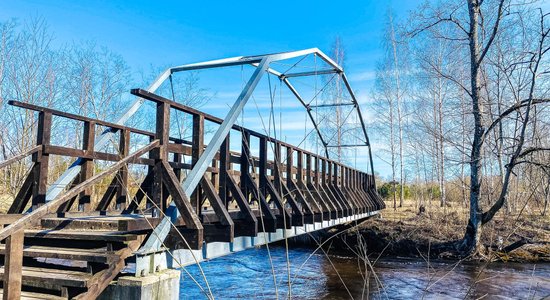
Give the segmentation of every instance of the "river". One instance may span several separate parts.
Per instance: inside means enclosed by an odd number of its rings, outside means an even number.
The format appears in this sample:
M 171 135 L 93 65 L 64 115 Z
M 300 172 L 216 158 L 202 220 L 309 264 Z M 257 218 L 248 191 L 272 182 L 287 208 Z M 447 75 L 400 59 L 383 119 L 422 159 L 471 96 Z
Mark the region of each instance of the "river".
M 205 293 L 209 294 L 204 278 L 206 277 L 211 293 L 215 299 L 288 299 L 289 283 L 288 265 L 290 261 L 290 282 L 292 299 L 463 299 L 550 299 L 550 264 L 484 263 L 459 263 L 444 261 L 427 262 L 421 259 L 384 258 L 377 261 L 368 272 L 368 281 L 364 280 L 364 262 L 356 257 L 328 256 L 322 252 L 311 255 L 314 250 L 307 248 L 292 248 L 288 253 L 288 258 L 284 247 L 276 247 L 252 249 L 204 262 L 200 265 L 203 272 L 196 266 L 187 267 L 182 273 L 180 292 L 180 299 L 206 299 Z M 194 282 L 191 276 L 198 282 Z

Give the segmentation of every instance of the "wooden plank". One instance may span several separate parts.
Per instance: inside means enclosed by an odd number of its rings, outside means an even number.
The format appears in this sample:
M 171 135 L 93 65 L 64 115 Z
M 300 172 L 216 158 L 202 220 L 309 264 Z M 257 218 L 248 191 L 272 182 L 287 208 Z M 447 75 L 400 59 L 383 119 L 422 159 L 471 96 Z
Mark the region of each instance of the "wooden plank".
M 80 230 L 84 231 L 89 230 L 109 230 L 126 232 L 135 231 L 152 230 L 151 226 L 156 226 L 159 222 L 158 218 L 150 218 L 152 217 L 145 218 L 140 216 L 130 217 L 126 217 L 123 215 L 117 215 L 122 217 L 118 218 L 114 216 L 95 216 L 73 217 L 67 217 L 61 218 L 57 217 L 43 218 L 41 221 L 41 225 L 43 229 L 53 229 L 58 230 L 63 229 Z
M 23 229 L 15 232 L 6 239 L 5 264 L 5 270 L 3 278 L 3 285 L 4 289 L 3 298 L 4 300 L 13 299 L 18 299 L 21 297 L 22 275 L 23 251 L 23 244 L 24 238 Z
M 126 214 L 134 212 L 138 210 L 139 206 L 143 200 L 148 195 L 151 193 L 151 189 L 153 181 L 153 174 L 150 170 L 140 185 L 139 189 L 138 190 L 132 199 L 132 200 L 128 206 L 122 213 L 122 214 Z
M 115 175 L 112 179 L 107 188 L 100 201 L 97 205 L 95 210 L 98 211 L 103 211 L 107 210 L 112 200 L 115 195 L 117 190 L 119 187 L 117 184 L 117 176 Z
M 7 225 L 13 223 L 25 215 L 23 214 L 0 214 L 0 225 Z
M 204 175 L 200 183 L 204 191 L 206 196 L 215 212 L 218 217 L 219 221 L 222 225 L 232 226 L 234 225 L 228 212 L 220 198 L 216 192 L 214 187 L 210 181 Z
M 264 231 L 269 232 L 275 232 L 277 227 L 277 219 L 275 215 L 270 208 L 265 198 L 265 195 L 260 192 L 258 187 L 256 183 L 252 178 L 249 173 L 245 173 L 245 177 L 244 179 L 249 191 L 251 192 L 253 198 L 258 202 L 262 212 L 263 216 L 261 220 L 262 223 L 260 224 Z
M 133 158 L 138 157 L 146 153 L 150 150 L 158 146 L 158 140 L 155 141 L 135 152 L 131 155 L 121 160 L 102 172 L 94 176 L 87 181 L 80 184 L 65 193 L 61 196 L 51 201 L 35 210 L 8 226 L 0 230 L 0 240 L 4 239 L 15 232 L 32 224 L 42 217 L 48 214 L 55 213 L 59 207 L 61 205 L 73 197 L 77 195 L 89 186 L 103 179 L 119 169 L 123 165 Z
M 136 234 L 117 231 L 111 231 L 89 230 L 84 231 L 70 230 L 32 230 L 27 229 L 25 232 L 25 238 L 36 238 L 59 239 L 76 240 L 97 241 L 120 242 L 125 242 L 138 239 Z
M 233 198 L 237 203 L 241 212 L 244 214 L 246 221 L 257 224 L 257 219 L 252 211 L 248 202 L 244 195 L 243 195 L 241 190 L 233 178 L 229 175 L 227 175 L 227 183 L 230 190 Z
M 267 139 L 262 136 L 259 140 L 260 159 L 259 164 L 259 193 L 263 194 L 265 199 L 270 194 L 270 200 L 274 202 L 280 213 L 276 216 L 278 220 L 282 220 L 283 225 L 284 223 L 284 228 L 291 228 L 292 222 L 292 216 L 286 209 L 282 199 L 279 193 L 272 184 L 268 177 L 267 172 L 267 160 L 268 162 L 267 153 Z M 277 225 L 280 227 L 281 223 Z
M 41 149 L 41 145 L 37 145 L 21 153 L 1 162 L 0 163 L 0 169 L 4 168 L 12 164 L 13 163 L 18 161 L 36 152 Z
M 173 172 L 169 167 L 167 161 L 162 161 L 163 182 L 167 188 L 171 195 L 173 200 L 185 223 L 188 228 L 193 229 L 202 230 L 202 226 L 199 218 L 191 206 L 189 199 L 183 190 L 176 176 Z
M 93 249 L 91 250 L 87 249 L 65 248 L 37 246 L 23 246 L 23 257 L 29 257 L 38 258 L 36 257 L 73 260 L 85 261 L 99 263 L 108 263 L 113 254 L 103 248 L 99 249 Z M 0 245 L 0 254 L 3 255 L 6 253 L 6 246 L 1 244 Z
M 37 170 L 34 170 L 39 166 L 35 163 L 32 164 L 31 170 L 27 176 L 21 188 L 18 192 L 13 202 L 8 210 L 8 214 L 23 213 L 24 210 L 32 196 L 33 192 L 34 175 Z
M 23 284 L 32 284 L 34 286 L 41 286 L 45 284 L 53 284 L 57 286 L 64 286 L 85 288 L 88 286 L 88 282 L 92 277 L 92 275 L 86 272 L 72 271 L 57 269 L 40 268 L 32 267 L 22 267 L 22 280 Z M 4 267 L 0 267 L 0 275 L 4 280 L 7 276 L 7 271 L 4 270 Z M 4 287 L 4 297 L 6 297 L 6 290 Z M 6 299 L 18 299 L 16 298 L 3 298 Z
M 128 246 L 115 252 L 114 258 L 108 266 L 110 267 L 95 274 L 87 283 L 88 287 L 87 291 L 73 298 L 74 299 L 96 299 L 105 289 L 110 283 L 124 268 L 126 266 L 125 259 L 133 255 L 139 248 L 145 237 L 145 235 L 141 235 L 137 240 L 128 243 Z
M 21 300 L 66 300 L 66 297 L 62 297 L 48 294 L 46 294 L 31 292 L 22 291 L 21 294 Z M 0 289 L 0 296 L 4 297 L 3 296 L 3 289 Z

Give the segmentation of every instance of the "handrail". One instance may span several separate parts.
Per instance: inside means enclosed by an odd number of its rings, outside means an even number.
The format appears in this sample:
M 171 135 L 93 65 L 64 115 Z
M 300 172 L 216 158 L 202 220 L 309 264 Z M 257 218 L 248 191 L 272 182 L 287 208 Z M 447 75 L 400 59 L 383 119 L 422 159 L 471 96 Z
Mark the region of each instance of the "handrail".
M 0 169 L 1 169 L 10 165 L 13 163 L 26 157 L 29 155 L 33 154 L 38 151 L 41 147 L 40 145 L 36 145 L 36 146 L 18 155 L 12 157 L 4 161 L 0 162 Z
M 217 117 L 197 110 L 190 107 L 155 94 L 142 89 L 132 89 L 131 93 L 146 100 L 152 101 L 158 103 L 166 103 L 171 107 L 179 111 L 193 115 L 199 115 L 203 116 L 205 120 L 218 124 L 222 124 L 223 119 Z M 239 131 L 248 133 L 252 136 L 259 138 L 265 138 L 269 142 L 277 143 L 282 146 L 290 148 L 294 151 L 299 151 L 304 154 L 308 154 L 313 157 L 329 161 L 336 165 L 343 166 L 362 173 L 366 173 L 363 171 L 349 167 L 341 163 L 328 158 L 295 146 L 291 144 L 278 140 L 266 135 L 250 129 L 234 124 L 232 128 Z
M 62 117 L 78 121 L 85 122 L 93 122 L 99 125 L 115 129 L 115 131 L 122 130 L 127 130 L 134 133 L 150 137 L 154 137 L 155 133 L 131 127 L 125 126 L 110 122 L 83 116 L 78 115 L 57 110 L 54 109 L 27 103 L 14 100 L 7 101 L 9 105 L 39 112 L 51 113 L 53 115 Z M 170 137 L 170 140 L 178 143 L 187 144 L 191 145 L 191 142 L 186 140 Z
M 41 206 L 30 213 L 24 216 L 10 225 L 0 230 L 0 241 L 31 224 L 37 219 L 42 217 L 47 214 L 56 212 L 60 206 L 83 191 L 90 185 L 103 179 L 124 166 L 126 164 L 159 146 L 159 140 L 154 140 L 154 141 L 130 155 L 122 159 L 107 169 L 70 189 L 64 195 L 53 200 Z

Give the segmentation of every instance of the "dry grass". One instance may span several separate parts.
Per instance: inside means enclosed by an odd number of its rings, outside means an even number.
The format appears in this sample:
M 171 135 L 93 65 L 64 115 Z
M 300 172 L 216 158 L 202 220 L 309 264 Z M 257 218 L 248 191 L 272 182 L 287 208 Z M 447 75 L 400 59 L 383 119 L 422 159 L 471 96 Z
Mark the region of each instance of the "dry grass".
M 394 210 L 391 203 L 386 203 L 388 208 L 381 213 L 381 217 L 368 220 L 360 230 L 367 241 L 371 252 L 383 252 L 387 255 L 408 256 L 425 256 L 430 254 L 430 250 L 446 242 L 460 240 L 463 236 L 468 220 L 468 210 L 462 206 L 452 207 L 441 207 L 435 202 L 430 205 L 426 205 L 424 213 L 420 213 L 414 201 L 406 201 L 403 207 Z M 550 261 L 550 217 L 546 216 L 522 214 L 507 214 L 503 211 L 496 215 L 494 219 L 483 227 L 482 241 L 487 247 L 491 259 L 501 260 L 528 261 Z M 502 249 L 518 241 L 524 241 L 528 243 L 517 249 L 504 254 Z M 444 253 L 439 256 L 452 257 L 451 253 Z

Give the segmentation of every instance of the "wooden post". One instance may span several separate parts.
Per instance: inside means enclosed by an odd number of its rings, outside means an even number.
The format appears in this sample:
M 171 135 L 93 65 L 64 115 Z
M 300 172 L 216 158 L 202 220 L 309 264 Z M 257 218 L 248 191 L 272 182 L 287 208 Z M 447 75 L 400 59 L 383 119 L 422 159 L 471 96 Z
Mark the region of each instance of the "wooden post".
M 95 125 L 96 125 L 94 121 L 84 123 L 83 137 L 84 137 L 82 148 L 90 153 L 94 151 L 95 137 Z M 83 211 L 89 211 L 90 209 L 92 191 L 93 187 L 89 187 L 82 192 L 79 196 L 78 206 L 78 210 Z M 84 182 L 93 176 L 94 166 L 93 160 L 89 159 L 83 158 L 83 162 L 81 167 L 80 178 L 80 182 Z
M 266 191 L 267 179 L 267 141 L 266 137 L 260 137 L 259 148 L 259 190 L 263 195 L 267 195 Z
M 228 174 L 228 170 L 230 170 L 230 151 L 229 147 L 230 139 L 229 133 L 222 143 L 220 150 L 219 176 L 219 193 L 221 200 L 224 204 L 226 208 L 228 208 L 229 200 L 229 195 L 228 180 L 227 176 L 231 176 Z
M 42 147 L 42 149 L 36 153 L 33 154 L 33 162 L 39 166 L 33 170 L 34 172 L 33 176 L 34 178 L 33 193 L 32 204 L 33 210 L 46 203 L 45 201 L 47 190 L 48 168 L 49 164 L 49 155 L 43 152 L 45 147 Z M 44 146 L 50 144 L 51 132 L 52 114 L 49 112 L 40 112 L 38 121 L 37 144 Z
M 281 194 L 281 189 L 282 191 L 281 184 L 282 183 L 281 176 L 281 169 L 280 167 L 282 159 L 281 154 L 281 144 L 277 142 L 275 142 L 274 147 L 274 152 L 273 171 L 274 181 L 275 185 Z
M 250 146 L 249 148 L 250 142 L 250 133 L 244 130 L 242 133 L 241 155 L 240 162 L 240 185 L 242 192 L 248 202 L 249 200 L 249 196 L 250 192 L 248 187 L 246 178 L 249 174 L 250 170 Z
M 151 151 L 151 155 L 155 162 L 153 169 L 153 184 L 151 193 L 152 201 L 157 204 L 162 211 L 165 212 L 168 204 L 162 200 L 166 198 L 163 195 L 164 190 L 163 185 L 163 170 L 162 161 L 167 159 L 167 146 L 169 142 L 170 112 L 170 105 L 164 102 L 158 102 L 156 112 L 156 126 L 155 139 L 159 139 L 159 147 Z
M 296 150 L 297 156 L 297 172 L 296 176 L 297 182 L 299 185 L 303 183 L 303 154 L 300 150 Z
M 192 139 L 192 166 L 194 166 L 200 157 L 204 149 L 204 116 L 200 114 L 193 114 Z M 191 197 L 191 203 L 197 214 L 200 215 L 201 208 L 202 192 L 200 185 L 197 186 Z
M 22 229 L 15 232 L 6 238 L 5 257 L 5 262 L 3 282 L 3 300 L 20 299 L 21 295 L 22 274 L 24 230 Z
M 116 210 L 125 210 L 127 203 L 128 179 L 128 167 L 129 166 L 125 165 L 117 172 L 118 180 L 117 182 L 118 186 L 116 197 Z M 129 153 L 130 141 L 130 130 L 122 130 L 120 133 L 119 149 L 119 153 L 122 158 L 126 157 Z

